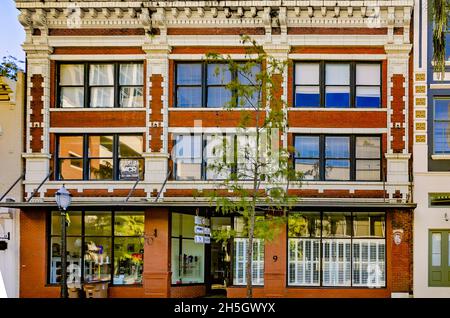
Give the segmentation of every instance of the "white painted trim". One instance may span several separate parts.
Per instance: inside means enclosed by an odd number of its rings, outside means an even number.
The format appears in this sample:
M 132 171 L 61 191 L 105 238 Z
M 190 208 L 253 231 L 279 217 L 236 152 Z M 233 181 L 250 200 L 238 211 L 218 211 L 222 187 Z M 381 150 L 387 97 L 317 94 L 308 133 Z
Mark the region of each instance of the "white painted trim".
M 193 60 L 193 61 L 205 59 L 207 54 L 203 53 L 199 53 L 197 54 L 169 54 L 169 59 L 176 60 Z M 246 60 L 254 58 L 258 58 L 256 54 L 223 54 L 227 56 L 229 55 L 231 59 L 236 60 Z
M 169 127 L 168 130 L 169 133 L 182 134 L 194 133 L 195 134 L 206 133 L 204 134 L 221 133 L 236 133 L 240 130 L 242 130 L 242 129 L 234 126 L 232 127 L 204 127 L 200 126 L 198 127 Z M 248 132 L 252 132 L 256 130 L 253 128 L 247 127 L 246 130 Z
M 317 133 L 340 134 L 366 134 L 385 133 L 389 132 L 387 128 L 327 128 L 323 127 L 319 128 L 305 128 L 295 127 L 291 127 L 287 129 L 289 133 L 312 133 L 317 134 Z
M 440 154 L 442 155 L 437 154 L 433 154 L 432 156 L 431 154 L 431 158 L 434 160 L 450 160 L 450 154 Z
M 141 133 L 146 131 L 146 127 L 94 127 L 96 128 L 90 127 L 73 127 L 68 128 L 50 128 L 49 131 L 51 133 Z
M 78 108 L 49 108 L 50 112 L 99 112 L 112 111 L 116 112 L 133 111 L 140 111 L 145 112 L 147 108 L 140 107 L 142 108 L 120 108 L 116 107 L 106 108 L 85 108 L 82 107 Z
M 387 112 L 387 108 L 335 108 L 315 107 L 289 107 L 288 110 L 291 111 L 315 112 L 322 111 L 327 112 L 331 111 L 348 112 L 348 111 L 352 112 L 356 112 L 360 111 L 365 112 L 373 112 L 371 111 L 380 112 Z
M 298 60 L 307 60 L 311 59 L 318 60 L 361 60 L 365 61 L 370 60 L 387 60 L 387 54 L 304 54 L 294 53 L 289 55 L 289 59 Z
M 145 54 L 87 54 L 56 54 L 54 55 L 50 55 L 50 60 L 63 61 L 118 61 L 145 60 Z
M 430 84 L 430 89 L 450 89 L 450 84 Z

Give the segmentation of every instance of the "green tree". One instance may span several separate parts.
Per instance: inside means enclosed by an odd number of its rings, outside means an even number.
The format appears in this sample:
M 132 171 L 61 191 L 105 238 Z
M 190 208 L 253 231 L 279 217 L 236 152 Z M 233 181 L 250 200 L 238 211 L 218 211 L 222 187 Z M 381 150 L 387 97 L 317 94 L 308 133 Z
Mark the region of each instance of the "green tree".
M 291 150 L 278 146 L 286 126 L 286 104 L 281 98 L 281 77 L 287 66 L 287 62 L 280 61 L 266 54 L 261 46 L 247 36 L 242 36 L 243 45 L 247 48 L 247 60 L 243 62 L 233 60 L 230 55 L 207 54 L 207 63 L 217 64 L 214 74 L 222 77 L 222 81 L 231 93 L 232 99 L 223 106 L 228 110 L 239 109 L 241 115 L 237 136 L 225 137 L 213 150 L 215 160 L 207 165 L 207 170 L 220 175 L 223 180 L 217 182 L 215 190 L 210 192 L 210 203 L 215 206 L 218 213 L 241 216 L 244 227 L 239 231 L 233 230 L 213 232 L 213 237 L 217 240 L 227 240 L 239 236 L 247 239 L 245 272 L 248 299 L 253 297 L 252 269 L 254 239 L 260 239 L 264 242 L 273 240 L 279 231 L 280 225 L 285 224 L 287 211 L 295 202 L 297 198 L 288 194 L 290 184 L 300 182 L 302 175 L 294 170 L 290 161 Z M 230 77 L 224 74 L 238 74 Z M 239 143 L 238 138 L 245 141 Z
M 430 11 L 431 15 L 431 20 L 433 23 L 433 60 L 434 68 L 435 72 L 440 72 L 442 80 L 444 78 L 445 70 L 445 60 L 446 54 L 445 50 L 446 46 L 446 40 L 445 38 L 448 26 L 448 17 L 450 9 L 449 5 L 447 0 L 431 0 L 431 7 Z
M 13 80 L 17 80 L 17 74 L 19 71 L 23 71 L 23 70 L 19 65 L 24 63 L 24 62 L 10 55 L 6 56 L 4 56 L 1 63 L 0 64 L 0 76 L 8 77 L 9 78 Z

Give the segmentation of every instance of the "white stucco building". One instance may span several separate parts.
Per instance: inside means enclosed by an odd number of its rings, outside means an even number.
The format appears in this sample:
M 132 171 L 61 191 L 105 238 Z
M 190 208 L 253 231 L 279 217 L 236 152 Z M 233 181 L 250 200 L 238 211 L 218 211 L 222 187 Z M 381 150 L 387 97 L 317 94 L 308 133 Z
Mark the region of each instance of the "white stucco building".
M 437 74 L 433 72 L 431 60 L 433 52 L 432 43 L 432 24 L 429 20 L 428 4 L 427 0 L 415 0 L 414 31 L 414 137 L 413 152 L 414 200 L 417 204 L 414 215 L 413 261 L 414 265 L 413 288 L 415 297 L 450 297 L 450 200 L 450 130 L 449 126 L 450 114 L 450 70 L 447 69 L 444 80 L 440 80 Z M 450 51 L 448 46 L 447 59 Z
M 22 173 L 22 162 L 21 157 L 22 153 L 23 123 L 24 79 L 24 74 L 19 72 L 17 82 L 4 77 L 0 77 L 0 198 L 5 194 L 10 187 L 19 177 Z M 4 297 L 5 290 L 7 297 L 19 297 L 19 210 L 8 208 L 0 208 L 0 240 L 7 243 L 6 249 L 0 248 L 0 279 L 3 278 L 3 282 L 0 280 L 0 297 Z M 22 201 L 22 183 L 18 182 L 3 199 L 2 201 L 11 200 L 18 202 Z M 7 238 L 9 232 L 9 241 Z

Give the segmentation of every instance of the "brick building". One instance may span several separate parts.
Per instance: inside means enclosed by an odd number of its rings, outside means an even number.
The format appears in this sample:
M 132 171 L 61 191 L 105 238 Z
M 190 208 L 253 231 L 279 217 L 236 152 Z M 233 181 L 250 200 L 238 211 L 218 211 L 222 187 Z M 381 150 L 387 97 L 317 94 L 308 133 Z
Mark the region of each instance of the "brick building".
M 305 225 L 296 230 L 290 221 L 274 242 L 257 242 L 253 269 L 254 295 L 264 297 L 393 297 L 409 295 L 412 291 L 412 204 L 410 175 L 412 140 L 411 24 L 413 1 L 209 1 L 104 1 L 95 4 L 87 1 L 35 1 L 16 0 L 20 21 L 26 30 L 27 76 L 25 179 L 25 199 L 38 189 L 31 201 L 11 205 L 21 208 L 21 252 L 20 297 L 55 297 L 59 295 L 60 241 L 54 194 L 63 184 L 73 194 L 68 231 L 68 255 L 71 278 L 84 282 L 110 280 L 109 297 L 192 297 L 205 295 L 223 287 L 229 297 L 245 297 L 245 240 L 236 239 L 228 244 L 194 244 L 194 218 L 197 214 L 209 218 L 212 228 L 239 226 L 239 219 L 215 215 L 207 200 L 197 194 L 215 187 L 215 180 L 203 168 L 208 158 L 202 149 L 210 136 L 221 132 L 236 133 L 241 110 L 226 111 L 222 106 L 228 95 L 220 83 L 215 82 L 204 59 L 207 52 L 229 54 L 236 62 L 247 59 L 239 34 L 247 34 L 261 44 L 267 54 L 290 65 L 279 77 L 282 90 L 280 98 L 287 103 L 287 132 L 282 137 L 283 147 L 296 147 L 292 157 L 296 169 L 307 172 L 301 186 L 293 186 L 290 191 L 301 198 L 291 213 Z M 139 183 L 129 179 L 130 175 L 140 176 Z

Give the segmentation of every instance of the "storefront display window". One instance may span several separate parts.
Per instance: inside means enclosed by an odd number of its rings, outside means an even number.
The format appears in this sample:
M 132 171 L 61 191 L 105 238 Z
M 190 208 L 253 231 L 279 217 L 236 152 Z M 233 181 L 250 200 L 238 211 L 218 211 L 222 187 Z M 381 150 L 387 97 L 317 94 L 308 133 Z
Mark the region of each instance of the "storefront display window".
M 112 281 L 114 285 L 131 284 L 142 284 L 144 242 L 143 238 L 144 228 L 144 212 L 81 211 L 81 212 L 69 212 L 70 221 L 67 228 L 67 243 L 68 273 L 71 282 Z M 61 252 L 60 245 L 61 241 L 60 212 L 52 212 L 51 218 L 50 241 L 50 268 L 49 283 L 54 284 L 60 282 L 61 274 Z
M 172 245 L 171 249 L 172 253 L 171 257 L 172 259 L 172 284 L 185 284 L 204 283 L 205 244 L 195 243 L 194 239 L 195 235 L 194 230 L 194 215 L 176 213 L 172 213 L 172 237 L 171 241 Z

